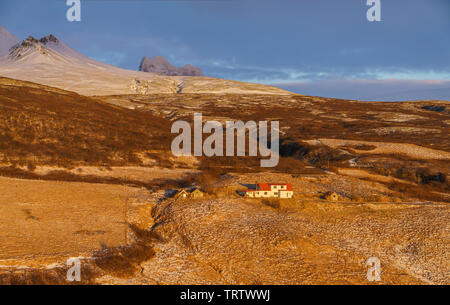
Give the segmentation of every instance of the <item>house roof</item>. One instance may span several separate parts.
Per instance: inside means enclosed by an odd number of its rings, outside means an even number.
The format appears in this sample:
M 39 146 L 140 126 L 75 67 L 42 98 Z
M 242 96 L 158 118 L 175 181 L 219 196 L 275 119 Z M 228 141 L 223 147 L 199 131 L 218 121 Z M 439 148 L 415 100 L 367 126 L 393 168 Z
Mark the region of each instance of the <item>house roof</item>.
M 250 189 L 246 190 L 246 192 L 263 191 L 271 191 L 271 187 L 272 185 L 281 186 L 281 185 L 286 186 L 286 190 L 279 190 L 282 191 L 293 191 L 292 185 L 289 183 L 260 183 L 258 184 L 257 185 L 257 189 Z
M 270 191 L 271 189 L 270 185 L 267 183 L 260 183 L 258 184 L 259 190 L 264 191 Z
M 195 190 L 191 191 L 191 193 L 197 193 L 195 192 L 199 193 L 197 192 L 202 193 L 204 192 L 199 189 L 193 189 Z
M 177 198 L 183 194 L 188 195 L 188 193 L 183 189 L 179 191 L 175 194 L 175 198 Z
M 292 191 L 293 189 L 291 184 L 289 183 L 270 183 L 268 184 L 269 186 L 269 190 L 273 185 L 280 186 L 286 186 L 286 190 L 279 190 L 282 191 Z

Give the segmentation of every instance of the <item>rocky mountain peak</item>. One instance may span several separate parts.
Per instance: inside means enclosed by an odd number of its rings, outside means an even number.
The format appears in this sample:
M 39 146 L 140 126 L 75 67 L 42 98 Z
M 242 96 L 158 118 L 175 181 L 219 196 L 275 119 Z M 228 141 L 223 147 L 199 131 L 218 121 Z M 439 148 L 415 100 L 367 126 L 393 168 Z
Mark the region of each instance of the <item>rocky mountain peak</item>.
M 55 54 L 51 51 L 55 51 L 60 54 L 64 54 L 70 52 L 70 49 L 68 52 L 68 47 L 52 34 L 38 39 L 32 36 L 29 36 L 24 40 L 16 44 L 9 49 L 8 56 L 9 60 L 16 60 L 21 59 L 38 51 L 41 55 L 46 55 Z
M 24 46 L 29 46 L 34 45 L 39 43 L 39 40 L 38 40 L 32 36 L 28 36 L 26 39 L 21 42 L 21 45 Z
M 57 37 L 56 37 L 52 34 L 49 35 L 44 37 L 39 40 L 39 42 L 45 45 L 46 45 L 51 42 L 56 44 L 60 42 L 59 41 Z
M 183 67 L 178 68 L 173 65 L 166 59 L 162 56 L 159 55 L 152 58 L 145 56 L 142 60 L 140 64 L 139 71 L 154 73 L 162 75 L 171 76 L 202 76 L 202 72 L 201 69 L 188 64 Z
M 9 59 L 14 60 L 20 59 L 27 55 L 28 55 L 32 53 L 37 50 L 43 52 L 44 46 L 40 44 L 39 40 L 38 40 L 32 36 L 29 36 L 24 40 L 13 46 L 9 51 Z

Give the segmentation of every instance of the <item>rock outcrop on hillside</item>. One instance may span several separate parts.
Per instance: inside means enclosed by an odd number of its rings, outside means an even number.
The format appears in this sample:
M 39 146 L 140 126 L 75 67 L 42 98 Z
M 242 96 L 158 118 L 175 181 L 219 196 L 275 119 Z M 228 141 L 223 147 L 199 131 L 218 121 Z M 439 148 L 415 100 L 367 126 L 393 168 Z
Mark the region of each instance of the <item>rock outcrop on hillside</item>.
M 187 64 L 185 66 L 178 68 L 173 65 L 162 56 L 156 56 L 152 58 L 145 56 L 142 60 L 138 71 L 149 72 L 169 76 L 202 76 L 203 74 L 201 69 L 197 67 Z

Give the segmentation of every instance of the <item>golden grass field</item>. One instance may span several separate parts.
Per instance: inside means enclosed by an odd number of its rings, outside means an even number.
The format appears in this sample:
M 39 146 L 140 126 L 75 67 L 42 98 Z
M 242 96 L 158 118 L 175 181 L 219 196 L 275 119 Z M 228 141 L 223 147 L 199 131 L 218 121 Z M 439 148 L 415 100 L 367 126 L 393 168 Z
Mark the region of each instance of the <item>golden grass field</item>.
M 131 192 L 130 188 L 124 186 L 66 182 L 25 180 L 0 177 L 0 259 L 33 256 L 64 254 L 72 254 L 77 255 L 81 252 L 99 249 L 104 245 L 111 247 L 126 244 L 126 201 Z

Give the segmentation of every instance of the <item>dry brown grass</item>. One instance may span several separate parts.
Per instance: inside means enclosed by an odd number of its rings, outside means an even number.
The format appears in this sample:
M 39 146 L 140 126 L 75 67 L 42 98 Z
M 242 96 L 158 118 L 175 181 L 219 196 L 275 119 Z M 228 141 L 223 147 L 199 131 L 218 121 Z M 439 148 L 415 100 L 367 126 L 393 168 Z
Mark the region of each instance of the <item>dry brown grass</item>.
M 5 167 L 0 167 L 0 176 L 14 178 L 34 180 L 53 181 L 80 182 L 98 184 L 125 185 L 135 187 L 143 187 L 150 190 L 155 190 L 169 188 L 177 188 L 190 186 L 196 179 L 199 174 L 195 172 L 191 173 L 185 173 L 176 177 L 171 178 L 165 177 L 153 177 L 153 179 L 148 179 L 148 181 L 136 180 L 131 178 L 110 176 L 88 175 L 81 175 L 63 170 L 57 170 L 51 171 L 45 174 L 40 174 L 12 166 L 7 166 Z
M 136 238 L 135 242 L 129 245 L 113 248 L 105 246 L 103 249 L 95 253 L 89 261 L 101 270 L 97 272 L 96 277 L 103 275 L 109 275 L 121 278 L 128 278 L 132 277 L 141 270 L 140 264 L 151 259 L 154 255 L 153 244 L 155 241 L 162 242 L 161 238 L 156 233 L 141 229 L 134 225 L 128 225 Z
M 439 202 L 450 202 L 450 198 L 447 196 L 445 196 L 436 191 L 437 188 L 430 185 L 413 185 L 394 181 L 390 183 L 386 184 L 391 190 L 398 192 L 403 200 L 407 201 L 412 198 L 416 198 L 420 200 L 425 200 Z
M 130 229 L 134 234 L 136 241 L 131 244 L 123 246 L 113 247 L 103 246 L 103 249 L 94 252 L 91 257 L 87 258 L 81 260 L 81 282 L 67 282 L 67 272 L 69 267 L 64 267 L 60 266 L 56 267 L 43 269 L 39 268 L 9 269 L 0 269 L 0 285 L 89 285 L 96 284 L 96 279 L 105 276 L 112 276 L 118 278 L 130 278 L 142 271 L 141 263 L 149 260 L 154 256 L 153 243 L 162 241 L 161 237 L 154 233 L 142 230 L 133 225 L 129 225 Z
M 63 182 L 22 180 L 18 179 L 0 178 L 0 240 L 0 259 L 9 259 L 28 256 L 71 254 L 100 249 L 102 244 L 114 247 L 126 244 L 126 208 L 127 198 L 135 194 L 137 189 L 124 186 Z
M 14 163 L 34 166 L 40 164 L 49 164 L 55 166 L 71 167 L 78 164 L 91 165 L 111 165 L 140 164 L 141 160 L 137 157 L 137 153 L 154 149 L 162 149 L 167 151 L 170 147 L 168 135 L 170 131 L 170 126 L 167 121 L 148 113 L 138 112 L 102 103 L 90 98 L 71 93 L 62 93 L 21 86 L 0 86 L 0 155 L 5 163 Z
M 25 252 L 53 252 L 55 247 L 92 250 L 96 245 L 92 258 L 86 260 L 85 283 L 93 283 L 101 276 L 129 279 L 140 275 L 165 283 L 342 283 L 365 283 L 363 260 L 376 252 L 386 260 L 386 283 L 446 282 L 440 270 L 446 254 L 442 245 L 447 208 L 436 205 L 415 210 L 396 205 L 368 205 L 367 201 L 377 202 L 400 196 L 406 201 L 411 199 L 443 201 L 443 193 L 448 192 L 448 161 L 412 159 L 399 154 L 372 154 L 370 145 L 309 145 L 306 141 L 321 138 L 386 142 L 387 137 L 374 131 L 382 128 L 400 128 L 404 130 L 418 126 L 439 131 L 425 137 L 418 133 L 389 133 L 389 142 L 412 144 L 436 150 L 450 151 L 448 114 L 421 109 L 426 103 L 366 103 L 301 96 L 226 95 L 196 94 L 113 97 L 143 107 L 134 111 L 103 103 L 108 97 L 93 99 L 66 92 L 12 85 L 0 87 L 0 161 L 11 166 L 0 167 L 0 175 L 28 179 L 24 184 L 61 185 L 63 180 L 68 185 L 65 190 L 47 188 L 50 195 L 31 187 L 25 193 L 5 182 L 0 196 L 7 204 L 0 226 L 7 226 L 8 236 L 0 254 L 19 250 L 8 248 L 18 240 Z M 169 152 L 171 139 L 170 127 L 173 120 L 182 119 L 192 121 L 193 111 L 203 113 L 205 118 L 225 120 L 280 120 L 281 160 L 275 169 L 262 169 L 258 158 L 249 157 L 217 158 L 201 157 L 183 167 L 200 169 L 201 173 L 177 177 L 161 177 L 149 180 L 101 175 L 82 174 L 72 171 L 78 166 L 143 166 L 144 159 L 151 160 L 151 166 L 175 168 L 176 162 Z M 161 200 L 152 212 L 156 222 L 151 232 L 161 234 L 163 239 L 135 227 L 129 228 L 137 238 L 131 245 L 100 240 L 127 222 L 111 223 L 106 216 L 116 213 L 108 204 L 123 201 L 110 197 L 113 189 L 134 186 L 155 190 L 188 187 L 195 184 L 219 198 L 181 201 Z M 226 198 L 220 196 L 215 184 L 228 174 L 246 173 L 236 184 L 260 181 L 276 181 L 293 183 L 296 199 L 264 202 L 243 200 L 228 194 Z M 16 269 L 0 270 L 0 283 L 65 283 L 65 269 Z M 348 160 L 359 156 L 358 164 L 370 172 L 407 181 L 375 181 L 326 174 L 318 168 L 333 170 L 350 167 Z M 58 227 L 48 221 L 52 216 L 63 224 L 73 223 L 69 231 L 77 243 L 70 245 L 55 233 Z M 354 201 L 334 203 L 318 201 L 318 192 L 335 191 Z M 37 168 L 43 165 L 71 169 L 38 173 Z M 89 198 L 80 193 L 78 186 L 88 182 L 91 192 Z M 81 213 L 72 219 L 66 213 L 71 211 L 63 204 L 72 204 Z M 155 241 L 169 241 L 170 246 L 164 245 L 157 251 L 152 247 Z M 100 223 L 112 228 L 96 225 L 93 216 L 106 215 Z M 40 196 L 36 204 L 30 205 L 32 196 Z M 400 122 L 392 120 L 396 113 L 404 120 Z M 146 212 L 147 227 L 154 224 Z M 408 270 L 409 275 L 399 276 L 399 270 Z M 312 180 L 301 178 L 314 173 Z M 92 197 L 100 200 L 90 205 Z
M 285 206 L 285 201 L 280 200 L 281 210 L 263 206 L 259 200 L 227 199 L 204 199 L 184 202 L 163 202 L 155 207 L 154 215 L 158 223 L 151 229 L 163 237 L 166 242 L 155 254 L 151 261 L 143 263 L 142 280 L 164 284 L 237 284 L 241 283 L 280 284 L 367 284 L 365 262 L 368 257 L 377 256 L 382 260 L 382 284 L 448 283 L 445 273 L 446 258 L 445 245 L 441 241 L 445 238 L 447 206 L 400 206 L 396 204 L 380 204 L 330 203 L 293 199 Z M 128 283 L 132 281 L 105 280 L 105 283 Z M 411 255 L 411 249 L 417 249 Z

